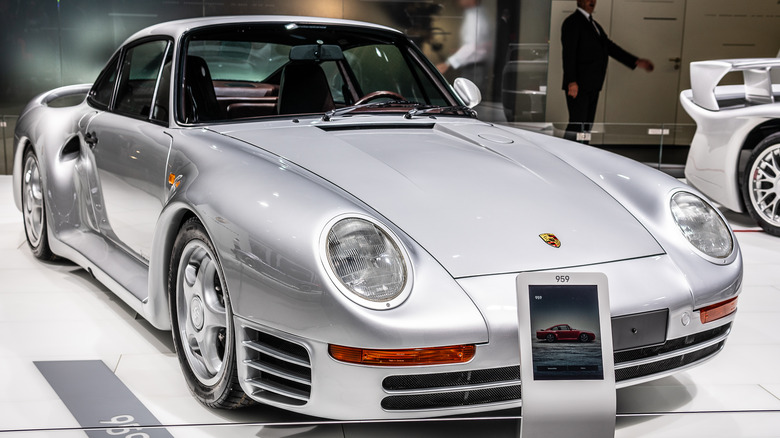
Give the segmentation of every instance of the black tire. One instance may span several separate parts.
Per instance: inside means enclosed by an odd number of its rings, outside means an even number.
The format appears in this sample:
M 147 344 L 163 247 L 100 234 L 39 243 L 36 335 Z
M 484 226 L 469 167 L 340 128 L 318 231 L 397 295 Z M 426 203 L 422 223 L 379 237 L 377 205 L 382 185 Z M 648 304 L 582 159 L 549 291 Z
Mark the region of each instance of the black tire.
M 579 336 L 579 341 L 585 343 L 590 341 L 590 339 L 589 335 L 585 333 L 581 333 Z
M 43 184 L 42 174 L 37 157 L 34 151 L 30 146 L 24 154 L 21 192 L 23 220 L 28 245 L 36 258 L 49 261 L 57 259 L 50 249 L 49 244 L 46 213 L 45 192 Z
M 751 217 L 768 233 L 780 237 L 780 131 L 770 135 L 763 140 L 753 149 L 745 169 L 742 185 L 742 194 L 746 208 Z
M 194 217 L 184 223 L 174 243 L 168 278 L 168 291 L 173 342 L 185 379 L 193 395 L 203 404 L 214 408 L 233 409 L 255 404 L 240 387 L 237 370 L 235 334 L 229 296 L 224 279 L 224 275 L 213 245 L 201 223 Z
M 546 341 L 551 343 L 556 341 L 556 339 L 555 335 L 550 333 L 546 335 Z

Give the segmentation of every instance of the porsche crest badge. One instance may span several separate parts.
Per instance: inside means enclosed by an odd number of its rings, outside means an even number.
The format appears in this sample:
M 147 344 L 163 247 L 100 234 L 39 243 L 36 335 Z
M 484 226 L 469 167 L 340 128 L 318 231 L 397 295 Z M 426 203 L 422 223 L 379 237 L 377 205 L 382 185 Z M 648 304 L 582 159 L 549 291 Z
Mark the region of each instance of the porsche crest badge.
M 551 246 L 555 248 L 560 248 L 561 244 L 560 240 L 553 234 L 549 233 L 544 233 L 539 235 L 540 238 L 546 243 Z

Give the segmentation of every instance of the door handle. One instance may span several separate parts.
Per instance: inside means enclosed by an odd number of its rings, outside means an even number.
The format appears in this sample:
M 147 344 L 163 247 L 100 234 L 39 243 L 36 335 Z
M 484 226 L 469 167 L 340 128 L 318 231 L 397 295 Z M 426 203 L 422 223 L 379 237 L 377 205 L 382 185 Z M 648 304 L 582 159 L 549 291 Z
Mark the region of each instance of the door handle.
M 675 64 L 673 68 L 676 70 L 679 70 L 681 65 L 681 61 L 682 61 L 681 57 L 676 57 L 674 58 L 669 58 L 669 61 Z
M 90 147 L 90 148 L 94 149 L 98 142 L 98 140 L 95 133 L 93 131 L 92 133 L 88 132 L 85 135 L 85 141 Z

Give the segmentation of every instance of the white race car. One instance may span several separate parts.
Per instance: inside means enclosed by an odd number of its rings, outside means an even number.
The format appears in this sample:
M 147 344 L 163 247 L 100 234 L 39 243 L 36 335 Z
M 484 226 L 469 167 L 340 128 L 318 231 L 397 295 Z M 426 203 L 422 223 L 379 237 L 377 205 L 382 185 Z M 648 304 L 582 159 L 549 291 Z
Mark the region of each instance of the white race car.
M 780 116 L 780 103 L 776 100 L 780 93 L 780 84 L 772 84 L 772 69 L 780 69 L 780 58 L 700 61 L 691 63 L 691 89 L 683 91 L 680 98 L 683 107 L 698 125 L 692 142 L 685 169 L 687 181 L 724 207 L 737 212 L 747 211 L 766 232 L 780 237 Z M 742 71 L 745 85 L 717 86 L 723 77 L 734 71 Z

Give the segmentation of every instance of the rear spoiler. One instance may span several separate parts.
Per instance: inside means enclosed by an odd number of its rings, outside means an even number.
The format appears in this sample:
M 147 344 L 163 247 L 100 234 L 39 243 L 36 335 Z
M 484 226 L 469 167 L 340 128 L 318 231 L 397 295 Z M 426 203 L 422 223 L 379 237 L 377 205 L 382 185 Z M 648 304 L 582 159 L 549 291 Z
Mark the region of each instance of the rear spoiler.
M 692 89 L 692 99 L 694 103 L 708 110 L 716 111 L 720 110 L 715 94 L 715 88 L 726 74 L 733 71 L 743 71 L 746 101 L 751 104 L 765 104 L 774 102 L 770 72 L 771 68 L 780 67 L 780 58 L 753 58 L 749 59 L 716 60 L 692 62 L 690 66 L 690 73 Z

